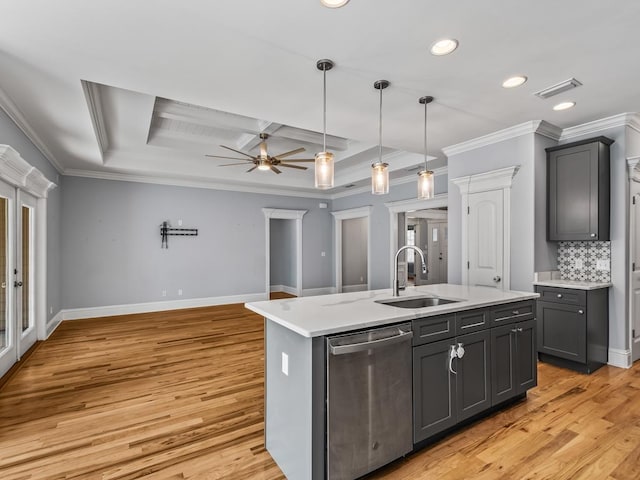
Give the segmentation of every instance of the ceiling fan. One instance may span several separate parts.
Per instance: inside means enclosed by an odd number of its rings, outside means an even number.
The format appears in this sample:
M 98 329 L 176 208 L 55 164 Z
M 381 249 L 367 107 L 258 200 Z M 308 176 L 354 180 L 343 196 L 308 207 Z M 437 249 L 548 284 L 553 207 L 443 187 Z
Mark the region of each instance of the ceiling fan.
M 247 172 L 251 172 L 256 169 L 263 170 L 270 170 L 277 174 L 283 173 L 277 167 L 285 167 L 303 170 L 307 170 L 308 167 L 291 164 L 298 162 L 314 162 L 316 159 L 297 159 L 283 160 L 283 158 L 303 152 L 305 148 L 300 148 L 293 150 L 274 156 L 268 155 L 266 141 L 269 135 L 261 132 L 260 137 L 262 141 L 259 146 L 260 150 L 260 154 L 255 156 L 223 145 L 219 145 L 224 148 L 245 156 L 250 158 L 242 158 L 212 155 L 204 155 L 208 157 L 229 159 L 242 161 L 239 163 L 225 164 L 220 166 L 247 165 L 243 162 L 249 162 L 254 164 Z

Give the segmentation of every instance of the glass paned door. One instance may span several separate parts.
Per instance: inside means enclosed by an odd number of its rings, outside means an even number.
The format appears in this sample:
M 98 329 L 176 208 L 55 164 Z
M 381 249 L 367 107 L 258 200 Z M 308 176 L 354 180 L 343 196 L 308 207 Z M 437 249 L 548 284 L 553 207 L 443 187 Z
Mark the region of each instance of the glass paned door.
M 17 250 L 16 268 L 14 272 L 14 288 L 16 295 L 16 322 L 20 329 L 20 333 L 18 345 L 18 357 L 24 354 L 37 340 L 35 320 L 34 274 L 34 227 L 36 198 L 19 190 L 18 199 L 19 210 L 16 215 L 18 223 L 17 228 L 18 236 L 16 244 Z
M 11 283 L 12 277 L 12 265 L 15 254 L 14 250 L 15 232 L 15 189 L 0 181 L 0 375 L 4 375 L 17 360 L 16 335 L 16 325 L 14 311 L 14 290 Z

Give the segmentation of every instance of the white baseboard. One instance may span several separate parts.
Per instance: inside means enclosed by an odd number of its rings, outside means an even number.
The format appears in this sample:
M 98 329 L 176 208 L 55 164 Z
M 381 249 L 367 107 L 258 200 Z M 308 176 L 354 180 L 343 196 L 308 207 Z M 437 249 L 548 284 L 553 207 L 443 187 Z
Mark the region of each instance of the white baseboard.
M 368 285 L 366 284 L 360 284 L 356 285 L 343 285 L 342 290 L 343 293 L 347 293 L 354 292 L 364 291 L 368 290 Z
M 49 337 L 55 330 L 60 324 L 63 320 L 63 310 L 61 310 L 53 317 L 47 323 L 45 328 L 46 336 L 45 338 L 48 339 Z
M 335 287 L 320 287 L 322 288 L 304 289 L 303 288 L 302 297 L 324 295 L 337 293 Z
M 283 292 L 288 294 L 297 296 L 298 294 L 296 287 L 292 287 L 284 285 L 271 285 L 270 287 L 270 291 L 273 292 Z
M 608 353 L 608 365 L 623 368 L 630 368 L 632 365 L 632 356 L 630 350 L 622 350 L 613 348 L 609 348 Z
M 268 300 L 268 296 L 264 293 L 251 294 L 217 297 L 200 298 L 133 304 L 70 309 L 62 310 L 62 316 L 63 320 L 72 320 L 131 314 L 173 310 L 199 307 L 241 303 L 257 301 Z

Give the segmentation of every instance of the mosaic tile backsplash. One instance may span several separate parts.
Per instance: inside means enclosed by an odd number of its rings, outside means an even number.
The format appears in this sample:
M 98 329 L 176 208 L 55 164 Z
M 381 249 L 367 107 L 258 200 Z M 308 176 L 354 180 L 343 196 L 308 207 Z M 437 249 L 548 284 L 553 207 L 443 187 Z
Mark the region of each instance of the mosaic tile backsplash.
M 573 241 L 569 242 L 559 242 L 558 251 L 558 270 L 560 271 L 561 279 L 570 280 L 577 280 L 599 282 L 610 282 L 610 269 L 611 257 L 610 242 L 606 241 Z

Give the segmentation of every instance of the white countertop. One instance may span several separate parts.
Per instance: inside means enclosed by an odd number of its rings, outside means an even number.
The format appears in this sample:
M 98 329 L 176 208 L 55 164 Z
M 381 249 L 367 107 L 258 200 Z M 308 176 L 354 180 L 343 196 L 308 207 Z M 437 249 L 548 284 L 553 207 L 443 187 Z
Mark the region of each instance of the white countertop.
M 576 289 L 583 290 L 591 290 L 603 288 L 607 288 L 613 286 L 613 283 L 601 282 L 582 281 L 574 280 L 552 279 L 547 279 L 545 280 L 538 280 L 533 282 L 534 285 L 547 286 L 562 288 Z
M 390 306 L 374 302 L 379 300 L 393 299 L 391 289 L 358 292 L 245 303 L 245 307 L 305 337 L 313 337 L 338 333 L 369 327 L 381 326 L 387 324 L 503 303 L 537 298 L 539 294 L 530 292 L 502 291 L 487 287 L 473 287 L 449 284 L 439 284 L 408 288 L 401 292 L 399 299 L 425 295 L 434 295 L 443 298 L 461 300 L 459 302 L 425 308 L 409 309 Z

